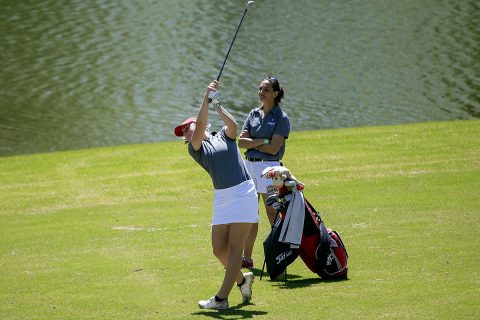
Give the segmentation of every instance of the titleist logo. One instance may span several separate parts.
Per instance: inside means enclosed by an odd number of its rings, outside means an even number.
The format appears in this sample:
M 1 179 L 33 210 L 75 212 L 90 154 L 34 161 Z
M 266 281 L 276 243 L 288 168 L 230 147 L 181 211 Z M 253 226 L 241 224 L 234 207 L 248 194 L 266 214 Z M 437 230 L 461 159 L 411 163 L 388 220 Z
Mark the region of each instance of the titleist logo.
M 280 254 L 276 257 L 277 264 L 280 264 L 281 262 L 292 254 L 293 250 L 288 250 L 290 251 L 284 252 Z

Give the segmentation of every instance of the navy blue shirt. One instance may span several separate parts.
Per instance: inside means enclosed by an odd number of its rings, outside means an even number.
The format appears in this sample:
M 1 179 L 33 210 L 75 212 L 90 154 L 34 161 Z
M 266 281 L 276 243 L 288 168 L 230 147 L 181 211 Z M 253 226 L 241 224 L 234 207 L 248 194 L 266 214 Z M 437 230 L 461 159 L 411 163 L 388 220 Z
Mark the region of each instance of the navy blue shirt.
M 290 131 L 290 122 L 286 113 L 284 113 L 278 104 L 266 115 L 266 117 L 262 119 L 260 111 L 260 107 L 252 110 L 247 117 L 243 126 L 242 130 L 246 130 L 249 132 L 251 139 L 260 139 L 267 138 L 271 140 L 274 134 L 280 135 L 287 139 Z M 267 153 L 265 153 L 255 149 L 247 149 L 245 156 L 249 158 L 260 158 L 264 160 L 277 161 L 281 160 L 285 152 L 285 141 L 278 153 L 274 155 Z
M 235 186 L 243 182 L 251 179 L 244 164 L 235 139 L 230 139 L 225 133 L 225 127 L 218 133 L 212 132 L 208 139 L 203 140 L 201 147 L 198 151 L 195 151 L 191 143 L 189 143 L 188 150 L 193 159 L 203 167 L 209 174 L 212 180 L 215 189 L 223 189 Z

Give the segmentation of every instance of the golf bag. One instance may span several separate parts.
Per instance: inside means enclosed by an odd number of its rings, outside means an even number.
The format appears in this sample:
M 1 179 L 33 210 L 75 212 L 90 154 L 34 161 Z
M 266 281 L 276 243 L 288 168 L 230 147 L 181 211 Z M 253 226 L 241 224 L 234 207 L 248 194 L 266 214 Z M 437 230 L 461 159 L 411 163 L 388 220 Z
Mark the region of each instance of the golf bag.
M 270 195 L 270 205 L 274 206 L 279 214 L 271 231 L 264 243 L 263 242 L 265 255 L 264 268 L 266 266 L 271 280 L 273 280 L 284 271 L 286 272 L 286 267 L 294 261 L 299 255 L 311 271 L 317 274 L 323 279 L 346 278 L 348 269 L 347 263 L 348 259 L 348 254 L 344 245 L 338 233 L 326 227 L 321 219 L 320 215 L 304 197 L 305 210 L 304 208 L 304 221 L 300 244 L 299 248 L 293 248 L 288 244 L 279 241 L 279 236 L 285 217 L 289 203 L 288 199 L 291 192 L 287 188 L 283 187 L 274 195 Z
M 319 214 L 305 198 L 305 219 L 301 245 L 299 255 L 304 262 L 311 271 L 318 274 L 321 278 L 328 279 L 347 277 L 348 267 L 348 254 L 344 244 L 337 232 L 325 226 Z

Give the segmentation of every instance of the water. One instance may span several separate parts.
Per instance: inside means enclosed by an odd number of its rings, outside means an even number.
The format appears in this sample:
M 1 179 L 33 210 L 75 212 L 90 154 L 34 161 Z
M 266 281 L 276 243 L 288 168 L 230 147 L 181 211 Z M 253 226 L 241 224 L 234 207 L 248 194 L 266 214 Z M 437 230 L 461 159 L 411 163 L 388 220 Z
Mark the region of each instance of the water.
M 163 0 L 29 1 L 3 0 L 0 9 L 1 74 L 0 79 L 0 156 L 95 147 L 100 146 L 173 140 L 173 126 L 188 116 L 195 115 L 207 84 L 216 77 L 247 1 L 217 0 Z M 220 88 L 223 102 L 241 124 L 251 108 L 258 105 L 257 88 L 259 81 L 268 74 L 274 74 L 286 88 L 286 102 L 282 105 L 290 117 L 293 131 L 444 120 L 480 118 L 480 2 L 476 0 L 450 1 L 444 0 L 402 1 L 386 0 L 368 1 L 258 0 L 254 9 L 248 11 L 222 76 Z M 219 122 L 212 113 L 212 126 L 218 128 Z

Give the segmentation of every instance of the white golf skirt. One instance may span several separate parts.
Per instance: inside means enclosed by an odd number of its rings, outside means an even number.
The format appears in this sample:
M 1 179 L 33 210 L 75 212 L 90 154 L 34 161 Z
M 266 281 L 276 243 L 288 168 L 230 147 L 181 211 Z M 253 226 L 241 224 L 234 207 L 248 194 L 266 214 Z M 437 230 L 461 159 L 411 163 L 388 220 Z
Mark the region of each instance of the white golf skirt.
M 258 210 L 258 201 L 257 194 L 254 182 L 252 180 L 248 180 L 238 185 L 224 189 L 214 189 L 214 209 L 212 221 L 212 225 L 239 223 L 256 223 L 259 221 Z

